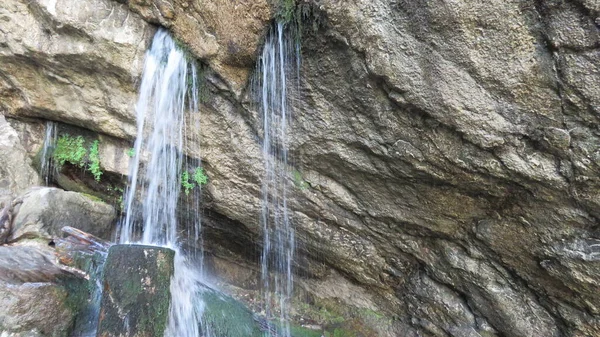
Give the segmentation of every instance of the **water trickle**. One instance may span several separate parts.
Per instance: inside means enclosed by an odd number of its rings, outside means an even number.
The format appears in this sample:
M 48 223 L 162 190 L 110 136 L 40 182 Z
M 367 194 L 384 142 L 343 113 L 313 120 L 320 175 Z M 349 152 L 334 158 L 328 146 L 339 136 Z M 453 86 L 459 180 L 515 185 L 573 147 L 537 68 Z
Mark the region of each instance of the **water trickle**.
M 263 121 L 263 154 L 265 170 L 262 186 L 261 222 L 263 231 L 262 273 L 264 309 L 268 319 L 279 319 L 279 324 L 269 332 L 269 336 L 290 336 L 290 304 L 293 287 L 292 263 L 295 251 L 295 237 L 287 206 L 287 192 L 289 187 L 288 150 L 288 131 L 290 119 L 289 89 L 299 55 L 297 46 L 289 36 L 283 24 L 279 23 L 274 26 L 267 38 L 259 63 L 258 93 Z
M 51 121 L 47 121 L 44 142 L 42 146 L 42 151 L 40 159 L 40 172 L 46 186 L 48 186 L 52 178 L 54 171 L 54 165 L 53 161 L 52 154 L 56 145 L 57 140 L 56 123 Z
M 196 303 L 196 295 L 202 279 L 201 268 L 196 268 L 186 259 L 179 246 L 177 209 L 181 190 L 181 178 L 185 168 L 186 161 L 182 152 L 184 141 L 185 114 L 189 111 L 197 116 L 198 108 L 198 83 L 195 64 L 187 60 L 183 52 L 176 46 L 175 42 L 165 30 L 159 30 L 154 37 L 151 47 L 146 56 L 138 101 L 136 105 L 137 136 L 134 148 L 135 153 L 130 166 L 130 180 L 125 199 L 125 209 L 126 215 L 121 228 L 120 242 L 165 246 L 176 250 L 175 273 L 171 282 L 171 291 L 172 299 L 169 311 L 169 323 L 164 336 L 171 337 L 196 337 L 200 335 L 201 304 Z M 199 212 L 193 212 L 197 217 L 191 220 L 193 229 L 189 235 L 198 241 L 200 230 Z M 192 205 L 198 206 L 199 192 L 194 191 Z

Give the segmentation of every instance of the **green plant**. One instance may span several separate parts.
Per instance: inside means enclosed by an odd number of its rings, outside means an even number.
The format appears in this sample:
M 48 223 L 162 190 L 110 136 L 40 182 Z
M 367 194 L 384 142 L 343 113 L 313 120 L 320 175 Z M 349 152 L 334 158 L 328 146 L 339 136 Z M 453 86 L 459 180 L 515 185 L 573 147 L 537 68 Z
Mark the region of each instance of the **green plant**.
M 87 151 L 84 145 L 85 140 L 82 136 L 73 137 L 67 134 L 65 134 L 58 139 L 56 147 L 53 154 L 54 159 L 56 163 L 60 166 L 64 165 L 65 163 L 69 163 L 80 167 L 84 166 L 86 162 L 85 158 Z
M 181 184 L 183 188 L 186 195 L 190 194 L 189 193 L 195 186 L 190 180 L 189 172 L 185 171 L 182 173 L 181 180 Z
M 296 15 L 296 4 L 295 0 L 280 0 L 276 5 L 276 12 L 275 16 L 277 21 L 285 24 L 289 23 L 293 21 Z
M 198 167 L 194 170 L 194 172 L 192 176 L 193 181 L 197 184 L 198 187 L 202 187 L 201 186 L 206 184 L 208 180 L 208 178 L 205 173 L 203 169 L 204 168 Z
M 89 160 L 88 169 L 92 174 L 94 177 L 95 181 L 100 181 L 100 179 L 103 173 L 100 167 L 99 146 L 99 140 L 95 140 L 92 144 L 89 151 Z
M 131 147 L 133 148 L 128 149 L 127 152 L 126 152 L 129 157 L 134 157 L 135 155 L 135 148 Z
M 95 180 L 99 182 L 103 173 L 100 166 L 99 145 L 99 140 L 93 141 L 88 151 L 85 146 L 85 139 L 81 136 L 74 137 L 68 134 L 64 134 L 58 139 L 56 147 L 53 153 L 53 159 L 57 166 L 60 167 L 67 163 L 80 167 L 84 167 L 93 175 Z
M 191 190 L 196 187 L 201 187 L 207 183 L 208 178 L 204 171 L 202 167 L 197 167 L 191 174 L 187 171 L 182 172 L 181 179 L 181 184 L 185 194 L 188 195 Z

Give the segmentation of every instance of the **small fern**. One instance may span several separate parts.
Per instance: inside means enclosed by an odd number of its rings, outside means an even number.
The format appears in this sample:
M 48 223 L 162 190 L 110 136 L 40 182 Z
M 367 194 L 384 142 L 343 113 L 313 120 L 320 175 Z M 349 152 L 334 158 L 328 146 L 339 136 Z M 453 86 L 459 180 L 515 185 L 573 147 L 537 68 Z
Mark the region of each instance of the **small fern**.
M 99 145 L 99 140 L 95 140 L 90 147 L 88 151 L 85 146 L 85 139 L 81 136 L 74 137 L 68 134 L 64 134 L 58 139 L 56 147 L 53 153 L 53 159 L 55 163 L 59 168 L 68 163 L 78 167 L 85 168 L 93 175 L 95 180 L 99 182 L 103 173 L 100 166 Z
M 191 174 L 187 171 L 182 172 L 181 179 L 181 185 L 186 195 L 189 195 L 189 192 L 196 187 L 196 186 L 200 188 L 204 185 L 207 184 L 208 178 L 204 171 L 202 167 L 197 167 Z

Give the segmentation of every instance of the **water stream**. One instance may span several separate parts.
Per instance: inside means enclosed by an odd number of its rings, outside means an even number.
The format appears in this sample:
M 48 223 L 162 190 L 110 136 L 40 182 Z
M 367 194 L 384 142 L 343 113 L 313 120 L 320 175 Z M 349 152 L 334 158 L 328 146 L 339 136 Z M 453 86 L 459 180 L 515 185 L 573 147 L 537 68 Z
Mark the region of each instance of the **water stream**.
M 52 121 L 46 121 L 46 129 L 44 141 L 40 158 L 40 172 L 46 186 L 52 181 L 52 177 L 54 172 L 54 164 L 52 154 L 56 145 L 57 140 L 56 123 Z
M 121 228 L 120 243 L 136 243 L 169 247 L 176 251 L 175 272 L 171 284 L 172 301 L 169 311 L 169 321 L 165 337 L 198 337 L 200 333 L 201 306 L 196 303 L 195 298 L 202 280 L 201 269 L 191 265 L 181 250 L 178 232 L 178 208 L 182 185 L 182 175 L 186 170 L 186 161 L 183 154 L 185 117 L 185 113 L 198 114 L 198 84 L 195 64 L 189 61 L 165 30 L 159 30 L 154 37 L 151 47 L 146 56 L 138 100 L 136 105 L 137 135 L 130 170 L 130 180 L 125 199 L 125 209 L 126 215 Z M 196 239 L 200 232 L 200 218 L 192 219 L 193 234 Z
M 263 288 L 264 309 L 268 319 L 277 319 L 280 321 L 268 335 L 290 337 L 290 309 L 293 285 L 292 265 L 295 251 L 295 236 L 288 209 L 289 170 L 288 165 L 288 131 L 290 120 L 290 85 L 293 81 L 294 68 L 298 63 L 298 49 L 282 23 L 277 23 L 272 29 L 268 36 L 259 61 L 259 76 L 257 93 L 263 122 L 263 153 L 265 173 L 261 191 L 261 222 L 263 233 L 263 247 L 261 259 L 261 265 Z

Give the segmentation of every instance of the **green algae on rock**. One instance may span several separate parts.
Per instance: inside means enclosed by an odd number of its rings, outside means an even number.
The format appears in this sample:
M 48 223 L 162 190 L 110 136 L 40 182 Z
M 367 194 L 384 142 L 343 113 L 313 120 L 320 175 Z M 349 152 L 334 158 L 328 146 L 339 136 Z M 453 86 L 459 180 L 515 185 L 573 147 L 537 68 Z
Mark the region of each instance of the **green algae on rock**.
M 174 251 L 168 248 L 136 245 L 115 245 L 110 248 L 104 269 L 103 282 L 103 295 L 97 336 L 106 337 L 127 335 L 133 337 L 143 337 L 162 336 L 166 328 L 168 317 L 170 298 L 169 284 L 174 271 Z

